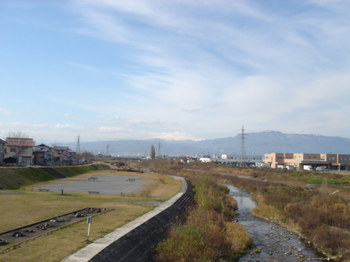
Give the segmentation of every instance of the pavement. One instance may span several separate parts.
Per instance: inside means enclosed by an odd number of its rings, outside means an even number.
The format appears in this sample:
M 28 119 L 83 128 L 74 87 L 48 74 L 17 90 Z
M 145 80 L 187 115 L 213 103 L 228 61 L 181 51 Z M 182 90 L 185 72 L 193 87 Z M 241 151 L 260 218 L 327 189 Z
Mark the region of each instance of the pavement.
M 62 189 L 64 193 L 89 193 L 89 191 L 95 193 L 107 195 L 111 195 L 130 194 L 142 187 L 142 181 L 146 180 L 148 179 L 136 176 L 98 175 L 100 176 L 93 176 L 80 179 L 72 181 L 67 181 L 55 182 L 44 186 L 36 187 L 36 189 L 40 190 L 44 190 L 48 189 L 48 191 L 53 192 L 61 192 Z

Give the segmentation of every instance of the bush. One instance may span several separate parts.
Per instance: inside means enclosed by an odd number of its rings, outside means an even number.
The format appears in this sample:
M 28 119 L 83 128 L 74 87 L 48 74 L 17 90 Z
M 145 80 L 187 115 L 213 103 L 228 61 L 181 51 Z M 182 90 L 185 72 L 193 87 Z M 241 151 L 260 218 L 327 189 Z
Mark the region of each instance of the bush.
M 208 258 L 213 257 L 213 250 L 209 246 L 206 240 L 205 233 L 199 228 L 194 225 L 190 224 L 173 228 L 170 234 L 171 237 L 167 238 L 165 241 L 161 242 L 157 249 L 158 253 L 156 257 L 156 261 L 193 261 L 203 261 L 203 259 L 207 259 L 207 261 L 213 261 Z

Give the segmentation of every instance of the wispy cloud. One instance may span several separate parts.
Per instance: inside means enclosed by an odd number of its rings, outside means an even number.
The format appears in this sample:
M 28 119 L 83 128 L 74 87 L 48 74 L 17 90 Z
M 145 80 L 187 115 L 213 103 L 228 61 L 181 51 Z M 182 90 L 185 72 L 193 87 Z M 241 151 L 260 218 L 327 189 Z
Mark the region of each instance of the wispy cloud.
M 84 129 L 84 127 L 82 126 L 71 124 L 64 124 L 58 123 L 53 126 L 56 129 Z
M 350 5 L 347 1 L 307 1 L 297 3 L 292 1 L 274 3 L 274 8 L 270 8 L 258 1 L 203 1 L 200 6 L 196 1 L 132 1 L 126 2 L 109 0 L 91 1 L 75 1 L 81 14 L 95 37 L 124 44 L 133 48 L 132 55 L 133 60 L 142 70 L 124 76 L 128 84 L 143 97 L 142 105 L 148 98 L 154 101 L 153 109 L 158 108 L 157 118 L 163 119 L 167 113 L 175 122 L 181 119 L 188 122 L 195 120 L 194 116 L 207 117 L 207 124 L 202 124 L 209 128 L 219 120 L 210 118 L 218 114 L 225 121 L 233 118 L 238 122 L 248 122 L 257 130 L 261 125 L 283 127 L 287 121 L 293 125 L 301 125 L 300 118 L 293 116 L 293 112 L 299 113 L 306 109 L 314 113 L 309 113 L 310 121 L 309 128 L 312 132 L 313 120 L 316 111 L 325 113 L 325 109 L 321 109 L 320 103 L 327 104 L 326 108 L 334 104 L 327 97 L 337 98 L 339 93 L 341 101 L 349 97 L 349 92 L 335 82 L 340 80 L 343 84 L 343 77 L 335 73 L 342 67 L 345 75 L 349 73 L 349 55 L 348 48 L 350 41 L 350 22 L 344 12 Z
M 79 68 L 79 69 L 94 73 L 100 73 L 100 69 L 95 66 L 91 65 L 85 64 L 74 62 L 68 62 L 68 65 L 73 66 L 71 67 Z
M 103 126 L 102 126 L 98 128 L 98 130 L 103 132 L 112 133 L 123 131 L 125 131 L 125 129 L 120 127 Z
M 12 113 L 10 111 L 6 109 L 0 108 L 0 114 L 10 115 L 8 114 Z

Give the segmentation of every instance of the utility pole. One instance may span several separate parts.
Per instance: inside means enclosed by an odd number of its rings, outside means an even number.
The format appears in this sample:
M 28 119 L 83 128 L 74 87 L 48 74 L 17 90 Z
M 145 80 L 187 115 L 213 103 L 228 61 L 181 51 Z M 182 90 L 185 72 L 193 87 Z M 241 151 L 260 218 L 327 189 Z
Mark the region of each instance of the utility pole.
M 244 126 L 242 125 L 240 136 L 241 140 L 241 167 L 244 167 L 246 165 L 245 160 L 246 156 L 245 145 L 245 139 L 247 134 L 245 132 Z
M 76 152 L 79 156 L 80 154 L 80 135 L 78 135 L 77 139 Z
M 158 145 L 158 158 L 161 158 L 161 144 L 159 140 Z
M 76 153 L 76 157 L 78 158 L 76 158 L 78 162 L 78 164 L 80 164 L 82 160 L 81 156 L 80 145 L 80 136 L 79 134 L 77 138 Z
M 109 153 L 109 144 L 107 144 L 106 147 L 106 154 L 108 157 Z

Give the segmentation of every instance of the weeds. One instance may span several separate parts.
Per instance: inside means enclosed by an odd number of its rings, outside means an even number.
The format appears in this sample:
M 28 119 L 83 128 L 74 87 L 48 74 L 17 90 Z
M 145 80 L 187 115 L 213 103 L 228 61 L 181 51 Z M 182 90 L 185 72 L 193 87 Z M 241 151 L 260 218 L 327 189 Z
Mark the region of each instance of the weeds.
M 174 163 L 170 166 L 163 162 L 159 162 L 153 166 L 157 169 L 157 165 L 161 165 L 165 173 L 180 174 L 188 178 L 196 177 L 196 173 L 203 173 L 207 180 L 216 179 L 232 183 L 254 194 L 254 198 L 258 203 L 258 207 L 253 211 L 256 215 L 270 219 L 293 228 L 301 233 L 320 250 L 330 255 L 335 255 L 343 261 L 350 261 L 350 213 L 349 192 L 350 176 L 345 174 L 324 172 L 320 173 L 307 171 L 295 171 L 264 169 L 234 168 L 221 166 L 211 163 L 202 164 L 198 163 L 183 165 Z M 217 200 L 215 192 L 207 192 L 201 188 L 196 188 L 196 198 L 199 206 L 214 210 L 223 214 L 223 210 L 220 205 L 224 200 Z M 306 184 L 318 184 L 322 186 L 311 191 L 305 189 Z M 243 175 L 250 179 L 243 179 L 235 177 L 231 174 Z M 227 236 L 231 229 L 227 225 L 223 231 Z M 186 259 L 182 260 L 158 260 L 161 261 L 190 261 Z M 208 261 L 216 261 L 216 258 Z M 202 181 L 203 185 L 208 182 Z
M 218 184 L 212 179 L 196 175 L 191 179 L 195 187 L 195 198 L 197 205 L 188 214 L 186 223 L 184 225 L 174 226 L 171 230 L 169 237 L 160 244 L 157 249 L 158 252 L 155 258 L 156 261 L 161 262 L 184 261 L 182 262 L 203 261 L 232 261 L 247 249 L 251 243 L 251 239 L 244 228 L 240 225 L 232 222 L 237 204 L 234 199 L 227 195 L 228 189 L 224 186 Z

